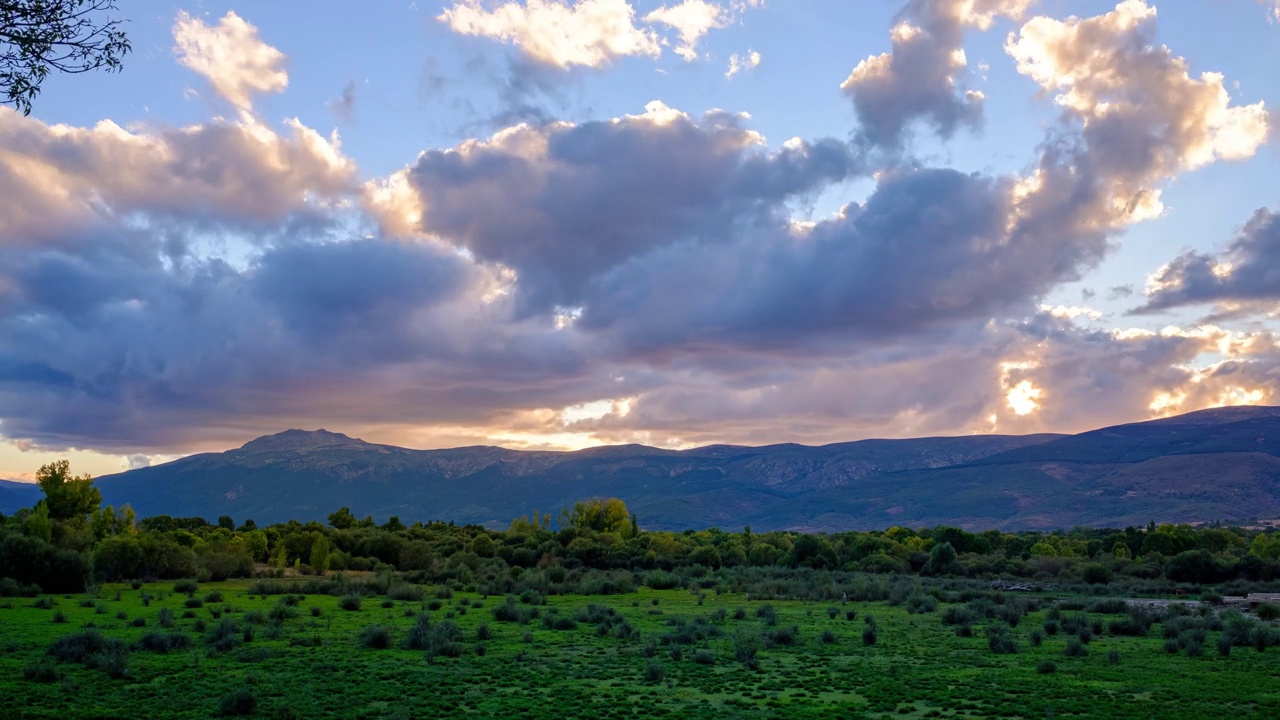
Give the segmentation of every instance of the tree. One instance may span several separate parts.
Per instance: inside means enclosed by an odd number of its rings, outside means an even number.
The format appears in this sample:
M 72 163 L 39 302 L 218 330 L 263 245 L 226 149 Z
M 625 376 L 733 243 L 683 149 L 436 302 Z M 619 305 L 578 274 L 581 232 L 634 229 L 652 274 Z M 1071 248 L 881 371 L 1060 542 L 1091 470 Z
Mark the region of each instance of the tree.
M 589 529 L 599 532 L 617 532 L 629 526 L 630 513 L 624 502 L 617 498 L 595 498 L 575 503 L 574 508 L 562 510 L 561 525 L 580 529 Z
M 314 541 L 311 548 L 310 557 L 310 565 L 318 574 L 323 574 L 328 571 L 329 562 L 330 544 L 326 536 L 320 535 Z
M 218 519 L 217 523 L 219 527 L 234 531 L 235 529 L 235 522 L 233 518 L 227 515 L 221 515 Z
M 118 72 L 122 67 L 123 56 L 132 48 L 121 26 L 122 20 L 110 16 L 107 12 L 116 10 L 115 0 L 0 0 L 0 96 L 0 104 L 12 105 L 25 115 L 30 113 L 35 96 L 39 93 L 42 82 L 52 72 L 78 74 L 101 69 L 110 72 Z
M 56 521 L 63 521 L 73 519 L 81 519 L 97 511 L 102 501 L 101 493 L 92 483 L 92 478 L 88 475 L 77 477 L 70 475 L 69 461 L 64 459 L 42 466 L 36 473 L 37 482 L 46 496 L 46 501 L 50 518 Z M 0 0 L 1 8 L 6 0 Z
M 349 508 L 344 506 L 327 517 L 329 524 L 332 528 L 341 530 L 350 529 L 355 526 L 356 520 Z

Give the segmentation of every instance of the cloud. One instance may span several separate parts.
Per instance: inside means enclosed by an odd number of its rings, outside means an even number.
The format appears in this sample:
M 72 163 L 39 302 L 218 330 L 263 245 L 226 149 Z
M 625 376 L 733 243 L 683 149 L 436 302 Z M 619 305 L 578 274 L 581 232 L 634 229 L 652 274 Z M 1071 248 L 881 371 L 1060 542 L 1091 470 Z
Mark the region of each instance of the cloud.
M 326 104 L 329 110 L 340 118 L 348 122 L 353 121 L 356 101 L 356 84 L 354 80 L 350 80 L 344 86 L 340 96 Z
M 762 57 L 759 52 L 752 50 L 749 50 L 744 56 L 736 53 L 730 56 L 728 68 L 725 74 L 725 78 L 732 78 L 738 73 L 756 69 L 762 63 Z
M 856 66 L 841 86 L 853 103 L 858 122 L 858 136 L 862 142 L 878 147 L 897 148 L 903 141 L 906 130 L 916 121 L 924 121 L 939 137 L 946 139 L 963 127 L 977 128 L 982 122 L 983 94 L 979 91 L 965 89 L 963 82 L 967 66 L 962 36 L 967 28 L 988 29 L 997 17 L 1020 18 L 1030 4 L 1030 0 L 911 0 L 897 18 L 891 33 L 892 48 L 890 52 L 868 57 Z
M 174 51 L 180 63 L 205 77 L 221 97 L 242 110 L 250 109 L 254 94 L 283 91 L 288 86 L 288 75 L 285 69 L 286 57 L 281 51 L 260 41 L 257 28 L 230 11 L 220 19 L 216 25 L 210 26 L 183 11 L 178 14 L 173 27 Z
M 1134 312 L 1140 313 L 1153 312 L 1189 305 L 1226 302 L 1247 303 L 1254 301 L 1275 301 L 1280 299 L 1280 213 L 1259 208 L 1237 234 L 1224 253 L 1217 255 L 1188 251 L 1161 267 L 1148 280 L 1145 304 Z
M 601 67 L 622 56 L 661 56 L 661 50 L 656 33 L 635 26 L 635 9 L 625 0 L 580 0 L 571 4 L 568 0 L 528 0 L 523 4 L 515 1 L 504 3 L 491 10 L 486 9 L 479 0 L 461 0 L 443 11 L 437 18 L 457 33 L 489 38 L 513 44 L 532 59 L 564 69 L 574 66 Z
M 52 242 L 70 231 L 78 231 L 102 222 L 119 223 L 133 213 L 161 216 L 202 217 L 212 222 L 238 224 L 276 222 L 319 201 L 336 198 L 353 186 L 355 165 L 342 154 L 336 133 L 327 139 L 294 119 L 286 122 L 287 135 L 281 135 L 247 114 L 237 121 L 218 120 L 182 128 L 160 127 L 128 131 L 107 119 L 90 128 L 53 125 L 0 108 L 0 183 L 10 190 L 0 196 L 0 244 Z
M 528 312 L 581 304 L 588 281 L 633 257 L 659 247 L 680 243 L 722 245 L 754 224 L 782 212 L 785 200 L 820 189 L 860 170 L 847 145 L 833 140 L 793 143 L 774 153 L 762 149 L 763 137 L 746 127 L 742 117 L 714 111 L 698 121 L 655 101 L 642 114 L 577 125 L 561 122 L 540 126 L 520 125 L 500 132 L 485 141 L 470 141 L 450 150 L 424 152 L 407 176 L 418 197 L 403 197 L 401 202 L 422 208 L 422 229 L 468 249 L 482 260 L 509 266 L 519 274 L 516 293 Z
M 732 20 L 732 14 L 728 9 L 707 0 L 684 0 L 677 5 L 665 6 L 651 12 L 644 17 L 645 22 L 663 24 L 675 29 L 679 33 L 680 43 L 675 47 L 675 52 L 687 61 L 697 60 L 698 55 L 697 46 L 701 39 L 712 29 L 725 27 Z

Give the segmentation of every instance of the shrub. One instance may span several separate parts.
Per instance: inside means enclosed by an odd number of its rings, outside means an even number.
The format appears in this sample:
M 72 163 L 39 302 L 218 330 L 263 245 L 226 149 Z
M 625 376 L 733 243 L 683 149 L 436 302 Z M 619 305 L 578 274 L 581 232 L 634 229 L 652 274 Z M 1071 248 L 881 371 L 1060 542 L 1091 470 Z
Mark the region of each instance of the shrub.
M 1030 644 L 1034 647 L 1039 647 L 1043 644 L 1044 635 L 1042 631 L 1038 630 L 1033 630 L 1028 637 Z
M 709 650 L 705 649 L 700 649 L 695 651 L 691 658 L 694 663 L 704 665 L 713 665 L 715 662 L 714 654 Z
M 49 655 L 62 662 L 74 662 L 90 668 L 99 669 L 113 678 L 121 678 L 127 674 L 128 651 L 123 642 L 113 639 L 106 639 L 95 628 L 58 639 L 48 650 Z
M 25 665 L 22 671 L 24 679 L 32 682 L 45 683 L 51 683 L 56 682 L 62 679 L 62 675 L 54 663 L 47 659 L 41 658 Z
M 1057 668 L 1056 663 L 1046 660 L 1036 664 L 1036 672 L 1040 674 L 1052 674 L 1056 672 Z
M 1255 613 L 1259 619 L 1268 621 L 1280 619 L 1280 605 L 1269 603 L 1261 603 L 1255 608 Z
M 60 609 L 53 614 L 52 618 L 52 622 L 59 624 L 64 624 L 67 622 L 67 618 Z
M 213 628 L 205 638 L 205 642 L 211 653 L 227 652 L 238 646 L 242 641 L 242 632 L 231 619 L 223 619 Z
M 204 601 L 208 603 L 219 603 L 223 602 L 223 594 L 219 591 L 212 591 L 204 596 Z
M 362 596 L 355 594 L 343 595 L 339 600 L 338 604 L 341 609 L 349 611 L 360 611 L 362 603 Z
M 173 588 L 174 593 L 193 595 L 198 591 L 198 584 L 195 580 L 189 579 L 183 579 L 174 583 Z
M 42 597 L 37 599 L 32 603 L 32 607 L 36 609 L 53 609 L 56 603 L 52 597 Z
M 174 627 L 174 616 L 173 611 L 169 608 L 161 608 L 156 619 L 161 628 L 170 628 Z
M 650 659 L 646 664 L 645 675 L 645 681 L 652 683 L 662 682 L 666 675 L 666 670 L 664 666 Z
M 321 617 L 323 613 L 322 608 L 316 605 L 312 605 L 309 609 L 312 617 Z
M 492 635 L 491 631 L 487 623 L 480 623 L 476 629 L 476 639 L 482 641 L 491 639 Z
M 1118 650 L 1113 649 L 1108 652 L 1107 658 L 1109 664 L 1114 665 L 1118 665 L 1121 659 L 1121 656 Z
M 758 654 L 761 644 L 761 638 L 757 632 L 749 628 L 744 627 L 739 629 L 734 635 L 733 644 L 735 660 L 741 663 L 746 667 L 753 670 L 758 668 Z
M 736 608 L 732 616 L 734 620 L 745 620 L 747 616 L 745 608 Z
M 857 615 L 856 610 L 849 610 L 845 612 L 845 617 L 847 621 L 852 621 L 856 619 Z
M 867 625 L 862 634 L 862 639 L 865 646 L 874 646 L 877 642 L 877 630 L 875 625 Z
M 826 612 L 829 619 L 835 619 L 839 614 L 839 607 L 831 606 L 827 608 Z
M 824 630 L 819 637 L 821 644 L 835 644 L 837 640 L 835 633 L 830 630 Z
M 217 715 L 221 717 L 249 716 L 255 712 L 257 705 L 257 701 L 251 689 L 247 687 L 242 687 L 231 691 L 222 697 L 219 703 Z
M 196 598 L 192 597 L 184 600 L 184 607 L 190 609 L 194 609 L 203 607 L 203 600 Z
M 1088 651 L 1080 640 L 1074 636 L 1068 639 L 1064 653 L 1065 657 L 1083 657 L 1087 655 Z
M 390 647 L 391 643 L 391 633 L 389 629 L 382 626 L 375 625 L 364 628 L 360 633 L 358 641 L 361 647 L 369 649 L 386 649 Z
M 138 650 L 165 654 L 175 650 L 183 650 L 190 647 L 191 641 L 187 635 L 180 633 L 169 633 L 151 632 L 143 635 L 133 646 Z
M 987 626 L 985 630 L 990 651 L 997 654 L 1014 654 L 1018 652 L 1019 648 L 1011 633 L 1009 626 L 1002 624 L 993 624 Z
M 770 605 L 766 604 L 758 608 L 755 614 L 758 618 L 764 619 L 766 624 L 772 626 L 777 624 L 777 615 L 775 609 Z

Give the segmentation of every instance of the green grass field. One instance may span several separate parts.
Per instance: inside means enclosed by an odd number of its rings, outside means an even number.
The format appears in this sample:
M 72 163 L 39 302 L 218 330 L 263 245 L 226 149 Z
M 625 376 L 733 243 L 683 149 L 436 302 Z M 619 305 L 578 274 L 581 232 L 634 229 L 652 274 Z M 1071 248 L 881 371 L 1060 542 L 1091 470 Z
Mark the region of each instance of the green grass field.
M 1065 718 L 1280 718 L 1280 648 L 1231 647 L 1224 657 L 1215 645 L 1223 630 L 1202 631 L 1203 653 L 1193 657 L 1168 641 L 1157 623 L 1145 637 L 1095 635 L 1081 657 L 1066 657 L 1067 633 L 1046 634 L 1037 648 L 1031 634 L 1043 634 L 1052 603 L 1032 612 L 1006 634 L 1018 647 L 1012 655 L 992 652 L 984 617 L 972 623 L 972 637 L 962 637 L 941 618 L 951 603 L 917 615 L 885 603 L 771 601 L 777 624 L 758 615 L 764 603 L 735 595 L 668 590 L 599 597 L 551 596 L 540 607 L 517 603 L 512 612 L 528 622 L 499 621 L 493 612 L 507 600 L 460 592 L 439 600 L 431 587 L 421 601 L 365 596 L 358 610 L 341 609 L 339 597 L 311 594 L 288 606 L 284 596 L 250 596 L 248 581 L 201 584 L 192 602 L 169 583 L 102 587 L 96 595 L 0 599 L 0 674 L 5 718 L 200 718 L 237 713 L 266 718 L 400 718 L 445 717 L 545 718 Z M 60 661 L 48 652 L 55 642 L 88 628 L 134 647 L 111 660 Z M 438 630 L 436 656 L 402 647 L 421 614 Z M 182 634 L 191 644 L 164 653 L 136 647 L 145 633 Z M 1062 617 L 1103 625 L 1121 616 L 1074 612 Z M 875 645 L 866 645 L 867 616 L 875 617 Z M 226 630 L 221 650 L 210 646 L 220 622 Z M 754 670 L 741 661 L 760 642 Z M 160 627 L 164 608 L 173 614 L 172 628 Z M 371 625 L 389 629 L 389 637 L 367 630 Z

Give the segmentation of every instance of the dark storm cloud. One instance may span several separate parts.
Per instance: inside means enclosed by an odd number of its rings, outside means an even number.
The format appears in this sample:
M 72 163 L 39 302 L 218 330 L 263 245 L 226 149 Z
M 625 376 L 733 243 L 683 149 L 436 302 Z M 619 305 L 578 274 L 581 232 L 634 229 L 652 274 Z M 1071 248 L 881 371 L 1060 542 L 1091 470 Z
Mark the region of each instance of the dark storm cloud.
M 1154 312 L 1189 305 L 1224 302 L 1280 301 L 1280 213 L 1258 209 L 1223 253 L 1217 256 L 1190 251 L 1180 255 L 1160 269 L 1151 279 L 1153 288 L 1147 295 L 1147 302 L 1133 312 L 1138 313 Z
M 860 170 L 845 144 L 828 140 L 790 145 L 773 154 L 756 149 L 758 140 L 738 116 L 714 112 L 697 123 L 659 104 L 651 104 L 649 113 L 611 121 L 510 128 L 487 141 L 423 154 L 411 171 L 411 180 L 428 208 L 423 228 L 466 247 L 482 260 L 503 263 L 519 272 L 518 292 L 525 313 L 581 304 L 585 287 L 592 278 L 649 250 L 678 243 L 722 244 L 760 223 L 777 222 L 787 200 L 843 179 Z

